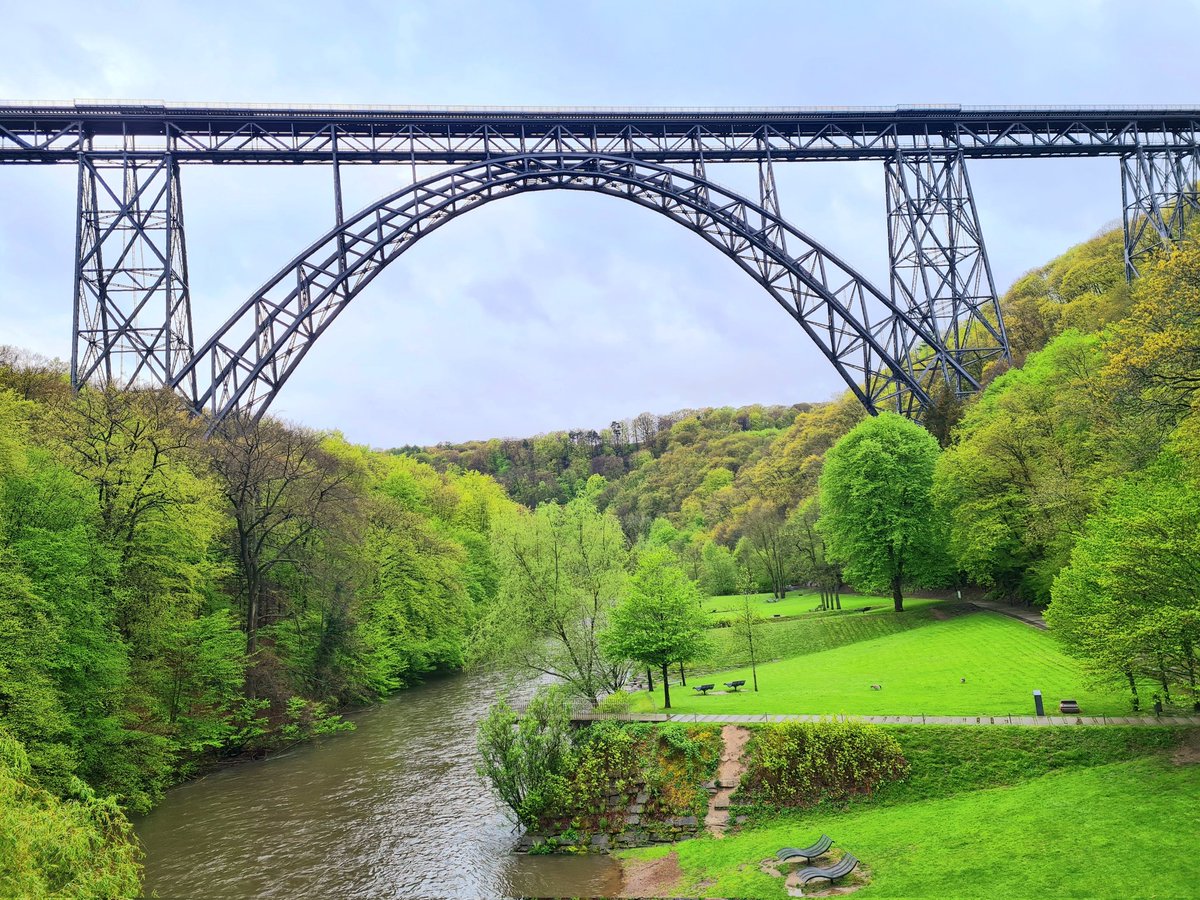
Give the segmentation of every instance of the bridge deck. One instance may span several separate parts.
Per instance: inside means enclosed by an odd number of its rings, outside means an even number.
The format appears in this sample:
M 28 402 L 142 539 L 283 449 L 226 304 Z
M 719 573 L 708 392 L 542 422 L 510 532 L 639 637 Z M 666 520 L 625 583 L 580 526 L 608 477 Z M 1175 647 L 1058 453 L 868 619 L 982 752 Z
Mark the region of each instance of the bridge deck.
M 532 152 L 607 152 L 661 162 L 778 160 L 885 159 L 902 150 L 961 151 L 969 157 L 1118 155 L 1136 148 L 1149 150 L 1196 145 L 1200 131 L 1200 109 L 1181 107 L 964 107 L 948 104 L 913 105 L 888 108 L 673 109 L 335 107 L 171 104 L 158 101 L 75 101 L 68 103 L 25 103 L 0 101 L 0 162 L 75 162 L 80 151 L 160 154 L 169 150 L 182 163 L 270 163 L 331 162 L 335 153 L 339 163 L 399 163 L 462 164 L 495 155 Z

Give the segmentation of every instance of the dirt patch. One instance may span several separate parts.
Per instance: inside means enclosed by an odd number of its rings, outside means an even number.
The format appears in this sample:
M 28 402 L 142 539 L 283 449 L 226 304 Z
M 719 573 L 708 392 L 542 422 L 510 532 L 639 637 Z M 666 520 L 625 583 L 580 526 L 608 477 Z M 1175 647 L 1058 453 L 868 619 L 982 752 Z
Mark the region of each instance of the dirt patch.
M 779 878 L 784 877 L 784 873 L 779 869 L 784 863 L 776 859 L 764 859 L 759 862 L 758 867 L 760 871 L 772 877 Z
M 736 789 L 745 770 L 745 765 L 742 759 L 743 750 L 750 737 L 750 729 L 733 725 L 727 725 L 722 728 L 723 751 L 717 774 L 717 791 L 710 799 L 708 812 L 705 818 L 705 826 L 714 837 L 723 838 L 728 827 L 730 798 Z
M 930 609 L 930 616 L 935 620 L 947 620 L 953 617 L 947 611 L 940 608 L 935 607 Z
M 1200 729 L 1190 729 L 1172 755 L 1172 762 L 1178 766 L 1200 764 Z
M 799 865 L 788 874 L 785 884 L 789 897 L 832 897 L 853 893 L 867 886 L 870 882 L 870 872 L 860 863 L 855 870 L 834 884 L 821 880 L 813 882 L 802 888 L 798 880 L 798 874 L 805 866 Z M 834 863 L 829 861 L 822 861 L 815 864 L 826 868 Z
M 626 898 L 667 897 L 676 896 L 676 885 L 682 880 L 683 874 L 679 865 L 677 854 L 673 849 L 667 856 L 651 860 L 622 860 L 623 882 L 620 896 Z

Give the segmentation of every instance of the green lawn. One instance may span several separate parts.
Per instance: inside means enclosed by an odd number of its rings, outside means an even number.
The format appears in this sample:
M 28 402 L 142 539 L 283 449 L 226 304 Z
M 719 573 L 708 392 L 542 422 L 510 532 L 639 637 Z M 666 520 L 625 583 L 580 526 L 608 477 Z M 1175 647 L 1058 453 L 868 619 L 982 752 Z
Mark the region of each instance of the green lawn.
M 1055 773 L 1013 786 L 976 791 L 950 798 L 848 811 L 814 810 L 718 840 L 706 837 L 667 846 L 631 851 L 620 855 L 647 859 L 677 850 L 684 881 L 669 893 L 674 896 L 785 898 L 784 880 L 761 873 L 757 864 L 783 846 L 805 845 L 824 831 L 835 839 L 835 848 L 854 853 L 870 871 L 870 883 L 860 892 L 861 897 L 1014 898 L 1174 898 L 1197 896 L 1195 811 L 1200 800 L 1200 765 L 1174 766 L 1161 756 Z
M 820 594 L 810 591 L 789 591 L 783 600 L 774 600 L 770 593 L 750 595 L 753 606 L 759 615 L 766 619 L 778 617 L 785 618 L 803 615 L 820 616 L 837 615 L 839 610 L 825 611 L 820 610 Z M 741 609 L 742 595 L 727 595 L 707 598 L 702 605 L 711 622 L 727 621 Z M 861 610 L 865 607 L 893 609 L 893 603 L 890 597 L 845 594 L 841 596 L 841 612 Z M 921 598 L 905 598 L 905 608 L 917 608 L 937 601 Z
M 918 627 L 813 653 L 781 659 L 758 667 L 759 692 L 699 695 L 690 688 L 698 682 L 752 681 L 749 668 L 738 668 L 689 678 L 689 687 L 672 690 L 673 711 L 682 713 L 921 715 L 1033 715 L 1031 691 L 1040 688 L 1051 710 L 1061 698 L 1077 698 L 1085 715 L 1129 715 L 1127 694 L 1086 687 L 1078 664 L 1063 654 L 1050 634 L 1010 618 L 990 612 L 973 612 L 942 620 L 928 618 Z M 652 694 L 637 693 L 634 711 L 657 709 L 662 703 L 661 688 Z M 882 684 L 882 690 L 871 690 L 871 684 Z M 764 628 L 785 628 L 788 622 Z
M 898 614 L 889 606 L 863 612 L 850 610 L 814 613 L 777 620 L 768 620 L 756 629 L 756 649 L 759 662 L 819 652 L 924 626 L 933 621 L 974 609 L 936 601 L 921 601 L 919 605 Z M 749 655 L 743 639 L 734 628 L 713 627 L 709 629 L 711 651 L 693 666 L 697 671 L 713 671 L 737 668 L 749 664 Z

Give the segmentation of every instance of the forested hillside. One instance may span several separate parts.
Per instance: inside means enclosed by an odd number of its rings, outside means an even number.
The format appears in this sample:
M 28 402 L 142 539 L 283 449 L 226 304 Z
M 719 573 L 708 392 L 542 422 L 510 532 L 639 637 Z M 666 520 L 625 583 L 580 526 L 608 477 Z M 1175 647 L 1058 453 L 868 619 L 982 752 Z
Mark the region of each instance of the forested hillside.
M 423 463 L 350 445 L 336 434 L 318 434 L 272 421 L 230 423 L 209 441 L 170 393 L 90 390 L 72 396 L 61 372 L 8 351 L 0 368 L 0 796 L 0 843 L 11 865 L 0 866 L 0 892 L 27 895 L 129 896 L 137 891 L 135 858 L 120 808 L 145 811 L 179 778 L 224 758 L 278 749 L 316 733 L 347 727 L 333 712 L 346 704 L 377 698 L 432 671 L 462 668 L 470 628 L 495 592 L 496 574 L 488 539 L 492 516 L 512 505 L 495 481 L 474 473 L 441 475 Z
M 1098 508 L 1112 479 L 1143 469 L 1172 443 L 1172 433 L 1190 415 L 1196 350 L 1191 294 L 1197 251 L 1189 244 L 1131 287 L 1124 278 L 1121 233 L 1110 230 L 1020 278 L 1001 300 L 1014 354 L 1012 364 L 993 364 L 983 375 L 987 388 L 978 398 L 940 402 L 929 425 L 945 448 L 937 466 L 935 497 L 948 522 L 958 582 L 973 582 L 1006 597 L 1048 604 L 1053 577 L 1064 567 L 1089 515 Z M 762 590 L 822 577 L 824 547 L 818 530 L 817 484 L 825 452 L 866 415 L 849 394 L 831 402 L 789 407 L 687 410 L 661 416 L 644 414 L 601 431 L 558 432 L 535 437 L 401 450 L 446 471 L 473 469 L 494 475 L 519 503 L 564 502 L 580 492 L 588 474 L 602 474 L 609 480 L 599 505 L 617 515 L 629 539 L 668 543 L 713 594 L 734 587 L 735 564 L 744 564 Z

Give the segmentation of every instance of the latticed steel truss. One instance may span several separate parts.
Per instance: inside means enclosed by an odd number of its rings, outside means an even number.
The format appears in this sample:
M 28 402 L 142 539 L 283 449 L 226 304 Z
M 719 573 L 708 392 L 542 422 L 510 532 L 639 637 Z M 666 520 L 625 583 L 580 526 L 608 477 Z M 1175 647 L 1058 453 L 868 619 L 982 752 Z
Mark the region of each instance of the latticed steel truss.
M 79 169 L 73 381 L 109 380 L 174 385 L 198 408 L 219 417 L 242 405 L 259 416 L 319 334 L 380 269 L 423 235 L 466 210 L 514 192 L 552 189 L 587 190 L 632 200 L 684 224 L 737 261 L 797 320 L 869 409 L 896 408 L 917 418 L 939 384 L 959 393 L 975 389 L 986 362 L 1008 355 L 1008 347 L 966 167 L 969 158 L 1117 155 L 1121 163 L 1127 273 L 1133 278 L 1149 254 L 1180 241 L 1188 218 L 1200 207 L 1200 110 L 1177 108 L 969 108 L 941 106 L 870 109 L 668 110 L 287 108 L 75 102 L 75 104 L 0 105 L 0 163 L 74 163 Z M 334 176 L 334 228 L 276 276 L 194 354 L 179 177 L 181 164 L 331 164 Z M 887 187 L 891 289 L 886 296 L 783 219 L 773 166 L 780 161 L 883 160 Z M 415 184 L 344 221 L 340 171 L 346 164 L 411 165 Z M 760 176 L 757 203 L 731 193 L 708 177 L 714 163 L 754 163 Z M 422 165 L 457 167 L 417 182 Z
M 1152 151 L 1140 148 L 1121 158 L 1121 168 L 1126 275 L 1130 278 L 1136 277 L 1147 258 L 1161 249 L 1173 247 L 1183 239 L 1186 226 L 1200 208 L 1200 148 L 1191 146 L 1177 149 Z
M 899 152 L 885 164 L 892 299 L 897 306 L 907 309 L 937 340 L 933 345 L 909 350 L 928 351 L 918 358 L 914 375 L 928 393 L 941 377 L 956 394 L 974 390 L 988 360 L 1009 357 L 1008 343 L 972 191 L 961 152 L 912 154 Z M 973 378 L 965 382 L 958 373 L 968 371 Z
M 259 416 L 319 336 L 375 276 L 422 237 L 473 208 L 515 193 L 548 190 L 590 191 L 629 200 L 673 219 L 708 240 L 762 285 L 802 327 L 868 409 L 892 408 L 916 416 L 929 398 L 912 373 L 915 356 L 906 352 L 918 341 L 935 347 L 938 337 L 815 241 L 782 220 L 776 212 L 694 175 L 668 167 L 603 154 L 534 154 L 495 159 L 440 174 L 387 197 L 329 232 L 269 281 L 196 353 L 192 366 L 179 377 L 200 376 L 202 389 L 193 402 L 218 421 L 234 409 Z M 957 376 L 969 382 L 971 375 L 956 366 Z
M 72 382 L 77 385 L 96 379 L 127 384 L 142 381 L 172 385 L 192 358 L 193 337 L 178 166 L 170 156 L 148 159 L 81 154 L 79 158 L 78 211 L 75 277 L 74 340 L 71 369 Z

